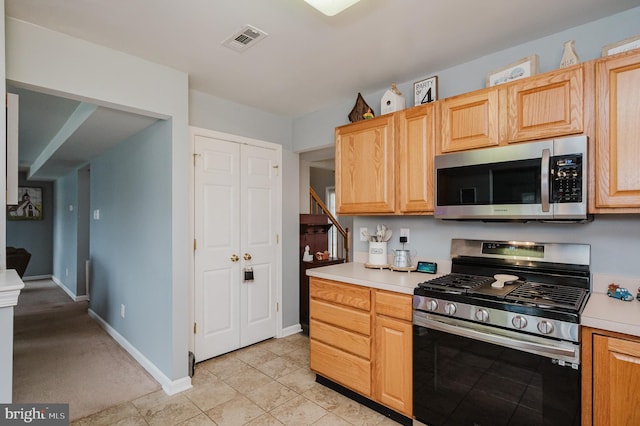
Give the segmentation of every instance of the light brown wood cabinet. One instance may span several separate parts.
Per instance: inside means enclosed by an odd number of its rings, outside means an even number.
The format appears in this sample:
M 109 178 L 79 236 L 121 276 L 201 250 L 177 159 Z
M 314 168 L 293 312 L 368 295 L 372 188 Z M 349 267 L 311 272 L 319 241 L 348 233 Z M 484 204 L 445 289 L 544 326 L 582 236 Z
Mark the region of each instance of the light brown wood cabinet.
M 595 178 L 595 205 L 591 213 L 635 213 L 640 212 L 640 147 L 639 138 L 640 133 L 640 122 L 638 116 L 640 106 L 640 51 L 636 50 L 595 61 L 595 101 L 596 119 L 595 164 L 594 168 Z
M 492 87 L 444 99 L 439 102 L 441 119 L 440 143 L 437 147 L 438 154 L 481 148 L 485 148 L 498 145 L 500 141 L 499 132 L 499 92 L 497 87 Z
M 371 302 L 371 292 L 369 288 L 311 277 L 309 290 L 310 294 L 310 369 L 343 386 L 368 397 L 372 396 L 371 379 L 371 337 L 372 333 Z
M 392 113 L 382 116 L 339 127 L 335 131 L 335 156 L 336 212 L 343 215 L 356 214 L 394 214 L 396 202 L 395 193 L 395 149 L 394 145 L 395 117 Z
M 584 131 L 584 88 L 585 82 L 583 64 L 564 69 L 552 71 L 509 83 L 456 96 L 440 101 L 441 109 L 441 139 L 437 147 L 437 154 L 507 145 L 511 143 L 536 140 L 581 133 Z
M 408 295 L 375 290 L 375 345 L 374 382 L 375 400 L 408 416 L 412 417 L 412 342 L 413 332 L 412 321 L 412 297 Z
M 640 387 L 640 338 L 633 336 L 584 327 L 582 333 L 582 348 L 583 352 L 582 373 L 583 378 L 582 419 L 582 425 L 606 426 L 633 425 L 640 424 L 640 395 L 638 391 Z
M 436 104 L 430 103 L 396 112 L 397 141 L 396 146 L 398 179 L 396 192 L 399 202 L 397 213 L 404 214 L 424 214 L 433 212 L 434 204 L 434 171 L 433 166 L 434 162 L 436 129 Z
M 433 104 L 427 104 L 336 128 L 335 136 L 336 146 L 336 209 L 338 214 L 346 215 L 361 214 L 373 215 L 380 214 L 429 214 L 433 212 L 433 166 L 435 131 L 435 109 Z
M 406 416 L 412 417 L 412 296 L 312 277 L 310 281 L 310 369 L 320 375 Z
M 506 142 L 510 143 L 557 137 L 567 135 L 582 133 L 584 129 L 584 74 L 582 64 L 572 67 L 549 72 L 513 82 L 505 86 L 506 94 L 507 121 Z

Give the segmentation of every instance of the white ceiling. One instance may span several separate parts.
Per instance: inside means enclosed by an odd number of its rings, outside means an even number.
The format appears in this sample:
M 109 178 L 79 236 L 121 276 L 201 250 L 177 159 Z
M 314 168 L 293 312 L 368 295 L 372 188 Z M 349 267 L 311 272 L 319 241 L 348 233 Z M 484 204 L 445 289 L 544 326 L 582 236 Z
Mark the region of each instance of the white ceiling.
M 476 58 L 640 5 L 640 0 L 385 0 L 363 0 L 335 17 L 325 17 L 302 0 L 37 0 L 5 0 L 6 15 L 23 20 L 178 69 L 189 74 L 189 85 L 193 89 L 279 115 L 295 117 L 353 99 L 354 93 L 380 90 L 393 82 L 411 81 Z M 267 33 L 267 37 L 240 53 L 222 46 L 222 42 L 247 23 Z

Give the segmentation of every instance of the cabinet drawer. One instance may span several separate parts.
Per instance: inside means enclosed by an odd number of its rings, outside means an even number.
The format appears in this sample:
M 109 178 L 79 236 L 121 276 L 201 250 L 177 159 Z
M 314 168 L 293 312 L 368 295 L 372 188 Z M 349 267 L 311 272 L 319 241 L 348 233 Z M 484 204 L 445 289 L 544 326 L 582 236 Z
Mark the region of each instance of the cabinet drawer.
M 381 291 L 376 291 L 375 296 L 376 300 L 375 309 L 376 313 L 387 316 L 407 321 L 412 321 L 412 296 L 403 294 Z
M 367 311 L 370 311 L 371 306 L 370 293 L 369 288 L 362 287 L 340 283 L 328 280 L 311 277 L 310 282 L 310 297 L 331 302 Z
M 331 304 L 321 300 L 312 299 L 310 301 L 310 317 L 317 320 L 359 333 L 367 336 L 371 336 L 371 322 L 369 313 L 355 310 L 337 305 Z
M 371 396 L 371 366 L 370 362 L 351 354 L 339 350 L 311 339 L 310 342 L 310 368 L 317 373 L 344 386 L 354 390 L 366 396 Z
M 359 356 L 366 359 L 371 359 L 371 338 L 326 324 L 312 319 L 310 322 L 310 338 L 314 339 Z

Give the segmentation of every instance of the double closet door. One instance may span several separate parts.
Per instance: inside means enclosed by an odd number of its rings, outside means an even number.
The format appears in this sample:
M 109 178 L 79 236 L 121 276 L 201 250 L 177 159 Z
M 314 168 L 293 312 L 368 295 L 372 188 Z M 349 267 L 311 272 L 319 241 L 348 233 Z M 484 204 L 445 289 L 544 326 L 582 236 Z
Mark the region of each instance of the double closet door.
M 277 290 L 279 250 L 279 225 L 281 204 L 279 200 L 281 151 L 274 149 L 226 140 L 192 131 L 195 158 L 194 179 L 194 233 L 195 237 L 194 274 L 195 359 L 201 361 L 276 336 Z

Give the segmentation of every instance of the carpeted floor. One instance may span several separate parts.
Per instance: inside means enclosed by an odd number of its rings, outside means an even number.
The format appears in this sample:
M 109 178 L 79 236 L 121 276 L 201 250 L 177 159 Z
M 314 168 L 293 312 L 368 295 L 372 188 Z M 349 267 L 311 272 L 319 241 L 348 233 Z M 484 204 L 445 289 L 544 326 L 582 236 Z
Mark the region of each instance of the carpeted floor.
M 88 302 L 74 302 L 51 280 L 26 281 L 15 308 L 14 339 L 13 403 L 70 403 L 70 420 L 77 419 L 161 389 L 159 384 L 87 314 Z

